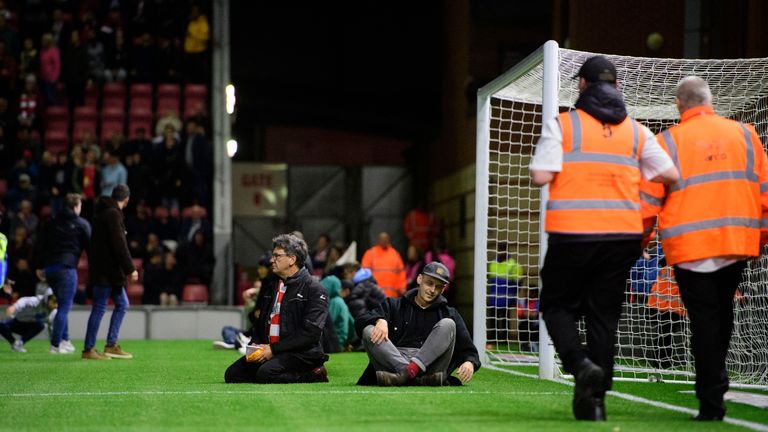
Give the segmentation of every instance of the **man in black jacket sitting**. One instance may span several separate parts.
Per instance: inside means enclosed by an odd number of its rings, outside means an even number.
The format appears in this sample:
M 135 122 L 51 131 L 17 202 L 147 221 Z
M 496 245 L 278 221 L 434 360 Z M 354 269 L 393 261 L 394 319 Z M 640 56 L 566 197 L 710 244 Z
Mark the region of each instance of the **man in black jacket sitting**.
M 358 381 L 358 385 L 371 385 L 377 383 L 383 386 L 398 386 L 411 384 L 436 386 L 469 382 L 480 365 L 479 356 L 462 318 L 455 309 L 447 305 L 447 300 L 441 295 L 450 280 L 448 268 L 438 262 L 431 262 L 425 266 L 422 272 L 417 278 L 418 288 L 410 290 L 401 298 L 388 298 L 374 310 L 357 318 L 356 327 L 370 359 L 370 364 Z M 448 378 L 455 369 L 459 380 Z
M 262 287 L 263 295 L 256 306 L 260 311 L 253 332 L 251 348 L 261 352 L 253 357 L 243 356 L 225 371 L 225 383 L 294 383 L 327 382 L 327 371 L 322 364 L 329 359 L 322 349 L 321 338 L 328 312 L 328 298 L 324 287 L 313 279 L 304 265 L 308 252 L 306 243 L 294 235 L 285 234 L 274 237 L 271 261 L 272 272 L 279 277 Z

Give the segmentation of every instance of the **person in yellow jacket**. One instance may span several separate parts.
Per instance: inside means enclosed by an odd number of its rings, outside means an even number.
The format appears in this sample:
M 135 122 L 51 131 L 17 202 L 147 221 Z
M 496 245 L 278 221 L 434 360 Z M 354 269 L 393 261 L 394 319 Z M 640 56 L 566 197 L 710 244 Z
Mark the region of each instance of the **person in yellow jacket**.
M 594 56 L 585 61 L 578 73 L 580 95 L 572 111 L 562 113 L 553 119 L 545 119 L 530 168 L 532 182 L 541 186 L 549 184 L 549 199 L 546 204 L 545 229 L 548 234 L 548 247 L 541 275 L 540 311 L 565 369 L 575 376 L 573 412 L 577 419 L 598 421 L 605 420 L 604 395 L 611 388 L 616 332 L 624 298 L 626 283 L 632 265 L 640 255 L 644 227 L 639 185 L 641 177 L 658 182 L 671 183 L 677 180 L 678 173 L 670 158 L 661 148 L 648 129 L 629 117 L 621 94 L 617 88 L 617 70 L 613 63 L 603 56 Z M 587 348 L 581 345 L 577 323 L 583 315 L 587 331 Z
M 659 236 L 669 265 L 673 265 L 682 300 L 687 311 L 691 326 L 691 347 L 695 362 L 696 380 L 696 394 L 699 401 L 699 414 L 693 420 L 722 420 L 726 411 L 723 396 L 729 385 L 725 361 L 733 327 L 733 299 L 748 259 L 759 255 L 768 238 L 768 157 L 753 126 L 719 116 L 713 111 L 711 90 L 703 78 L 688 76 L 678 83 L 675 100 L 680 116 L 680 123 L 659 134 L 658 140 L 671 157 L 681 173 L 681 179 L 665 190 L 657 187 L 648 196 L 659 207 L 658 226 Z
M 189 69 L 190 79 L 195 82 L 204 82 L 208 70 L 211 66 L 207 56 L 208 46 L 208 42 L 210 38 L 210 29 L 207 17 L 201 13 L 199 6 L 193 5 L 190 11 L 190 17 L 184 42 L 184 49 Z

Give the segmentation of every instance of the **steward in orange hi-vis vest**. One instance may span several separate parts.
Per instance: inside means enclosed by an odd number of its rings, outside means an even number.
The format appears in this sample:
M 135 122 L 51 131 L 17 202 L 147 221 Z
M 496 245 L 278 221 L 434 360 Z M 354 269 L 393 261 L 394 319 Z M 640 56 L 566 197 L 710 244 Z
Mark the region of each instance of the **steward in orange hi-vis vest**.
M 696 372 L 696 395 L 699 401 L 699 412 L 694 420 L 723 420 L 726 410 L 723 396 L 729 386 L 726 358 L 734 324 L 733 299 L 747 264 L 745 259 L 758 256 L 768 236 L 768 158 L 753 126 L 717 116 L 712 108 L 712 95 L 706 80 L 690 75 L 677 85 L 675 102 L 680 116 L 680 123 L 659 134 L 658 141 L 671 157 L 680 172 L 680 179 L 663 191 L 653 187 L 645 189 L 643 199 L 654 201 L 660 212 L 658 217 L 659 235 L 667 262 L 673 266 L 680 295 L 688 315 L 691 331 L 691 346 Z
M 650 130 L 629 117 L 621 92 L 617 89 L 617 69 L 605 56 L 594 56 L 584 62 L 579 71 L 579 95 L 574 110 L 545 120 L 530 167 L 532 183 L 541 186 L 549 185 L 549 197 L 546 203 L 545 228 L 548 234 L 546 254 L 541 272 L 540 311 L 564 368 L 575 377 L 573 413 L 577 420 L 605 421 L 604 396 L 612 385 L 616 334 L 625 296 L 626 282 L 632 266 L 640 255 L 644 216 L 657 212 L 655 207 L 645 209 L 641 201 L 640 187 L 641 177 L 657 182 L 672 183 L 678 179 L 678 173 L 670 157 L 661 147 Z M 577 323 L 583 317 L 586 326 L 587 346 L 582 346 Z
M 674 264 L 714 257 L 732 257 L 736 259 L 758 256 L 768 237 L 768 160 L 754 127 L 716 115 L 711 106 L 697 106 L 682 112 L 681 123 L 659 134 L 659 141 L 672 158 L 681 173 L 681 179 L 667 190 L 659 220 L 659 234 L 668 262 Z
M 545 228 L 549 233 L 582 234 L 619 233 L 640 235 L 643 231 L 639 188 L 641 176 L 639 165 L 639 156 L 642 151 L 643 141 L 641 134 L 642 126 L 627 116 L 620 124 L 610 125 L 602 122 L 578 109 L 558 115 L 563 134 L 563 163 L 562 170 L 550 185 L 550 191 Z

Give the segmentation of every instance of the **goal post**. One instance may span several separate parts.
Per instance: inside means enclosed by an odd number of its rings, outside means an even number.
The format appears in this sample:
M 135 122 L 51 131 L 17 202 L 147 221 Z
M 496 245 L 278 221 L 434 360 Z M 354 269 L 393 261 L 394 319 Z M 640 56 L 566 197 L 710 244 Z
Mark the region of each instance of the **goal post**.
M 550 380 L 560 375 L 559 362 L 538 311 L 538 294 L 542 288 L 539 272 L 546 250 L 546 234 L 543 229 L 548 189 L 530 184 L 528 168 L 541 129 L 542 119 L 554 118 L 560 111 L 572 109 L 578 95 L 577 82 L 571 79 L 585 60 L 596 54 L 560 48 L 555 41 L 549 41 L 518 64 L 478 91 L 474 277 L 474 341 L 485 364 L 515 368 Z M 677 122 L 679 116 L 674 101 L 675 88 L 680 78 L 697 74 L 708 82 L 712 91 L 714 110 L 722 116 L 754 124 L 764 145 L 768 142 L 768 59 L 664 59 L 606 55 L 617 67 L 619 85 L 630 115 L 657 133 Z M 617 337 L 615 378 L 692 382 L 694 369 L 689 347 L 689 326 L 684 312 L 661 308 L 651 298 L 659 294 L 653 287 L 674 286 L 674 278 L 665 264 L 660 247 L 651 247 L 651 257 L 638 260 L 627 279 L 626 299 Z M 734 330 L 727 362 L 733 384 L 768 388 L 768 255 L 764 254 L 760 259 L 749 264 L 734 304 Z

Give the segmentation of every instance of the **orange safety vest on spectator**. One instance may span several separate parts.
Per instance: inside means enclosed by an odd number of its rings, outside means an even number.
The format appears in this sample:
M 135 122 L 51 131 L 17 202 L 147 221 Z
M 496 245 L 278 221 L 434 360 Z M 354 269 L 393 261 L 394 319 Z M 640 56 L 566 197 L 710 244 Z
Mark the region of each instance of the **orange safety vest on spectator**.
M 362 259 L 361 267 L 370 269 L 380 289 L 389 297 L 399 297 L 405 292 L 406 284 L 406 275 L 403 262 L 399 253 L 391 246 L 385 249 L 377 245 L 366 251 Z
M 636 121 L 627 117 L 617 125 L 605 125 L 582 110 L 578 109 L 558 115 L 563 135 L 563 163 L 562 170 L 550 185 L 550 194 L 547 208 L 545 228 L 547 232 L 567 234 L 602 234 L 606 233 L 627 234 L 641 234 L 643 230 L 639 192 L 640 179 L 639 158 L 643 145 L 643 129 Z
M 659 272 L 656 283 L 653 286 L 647 300 L 647 306 L 658 310 L 662 312 L 673 312 L 684 317 L 687 313 L 681 299 L 678 286 L 674 278 L 674 272 L 672 267 L 664 267 Z
M 409 244 L 419 248 L 421 252 L 425 252 L 429 249 L 431 237 L 438 235 L 437 224 L 432 213 L 413 208 L 405 217 L 403 223 L 404 234 L 409 239 Z
M 768 160 L 755 129 L 751 126 L 716 115 L 710 106 L 700 106 L 689 109 L 681 115 L 681 122 L 660 134 L 657 138 L 673 160 L 681 175 L 679 182 L 668 187 L 659 218 L 659 235 L 669 265 L 715 257 L 751 257 L 760 255 L 761 246 L 768 238 Z

